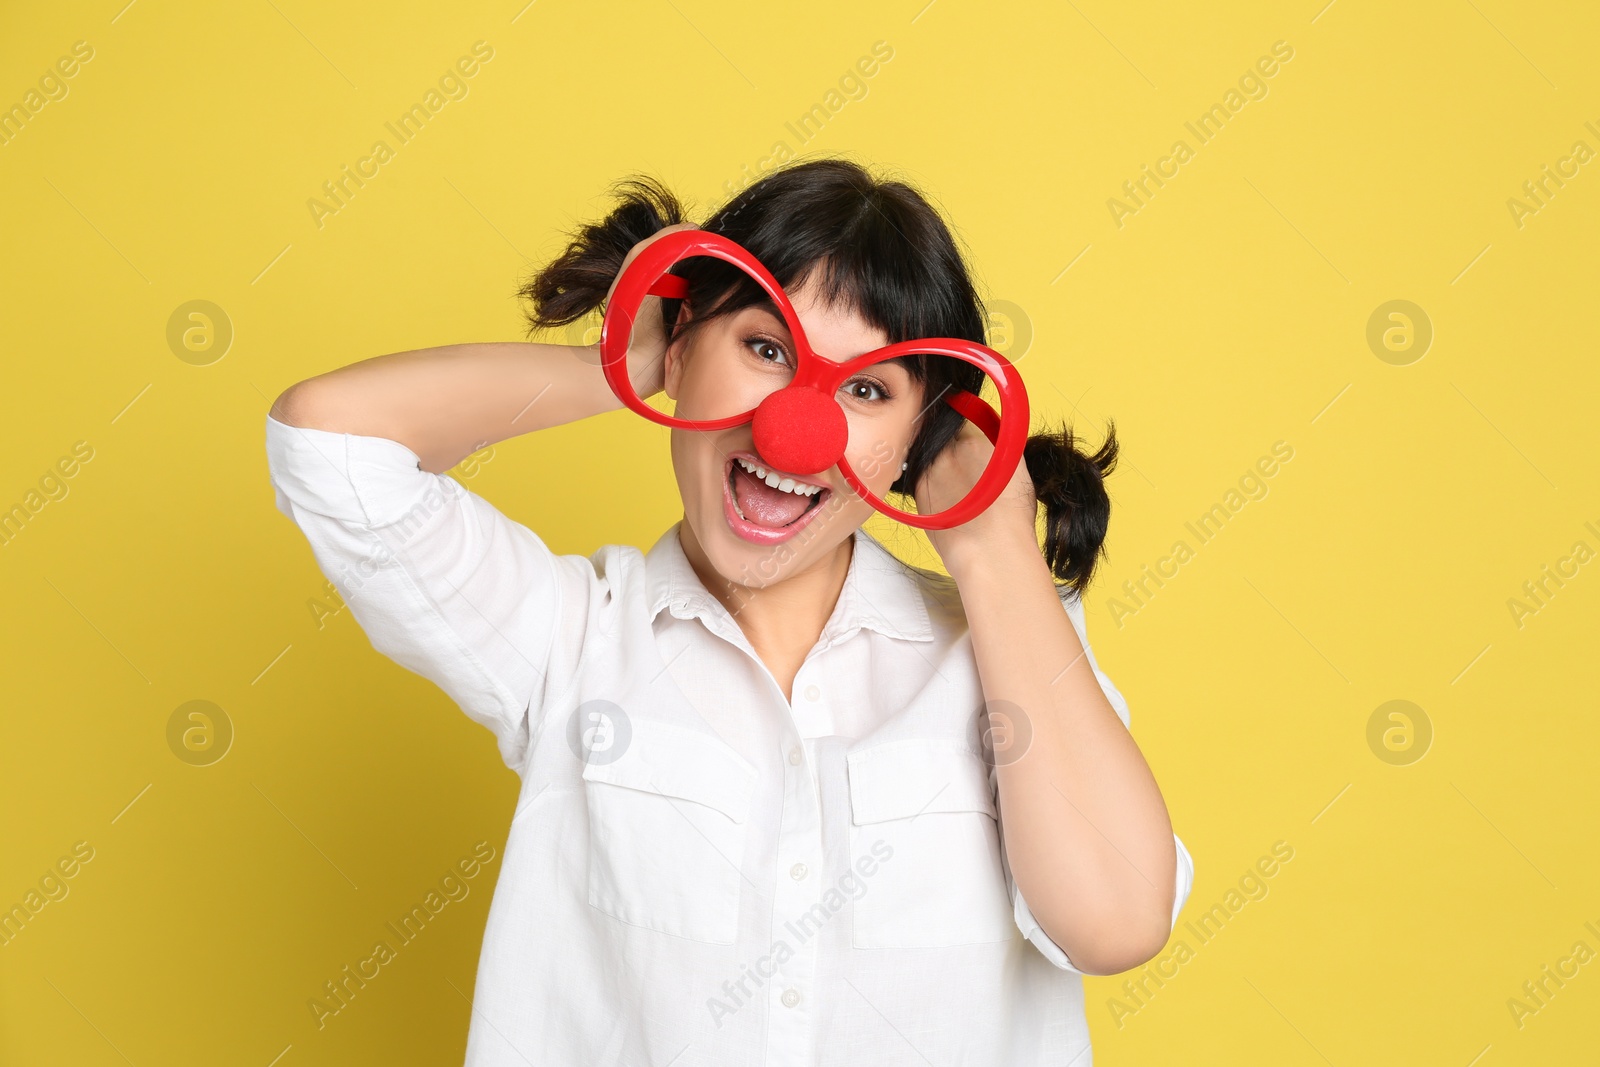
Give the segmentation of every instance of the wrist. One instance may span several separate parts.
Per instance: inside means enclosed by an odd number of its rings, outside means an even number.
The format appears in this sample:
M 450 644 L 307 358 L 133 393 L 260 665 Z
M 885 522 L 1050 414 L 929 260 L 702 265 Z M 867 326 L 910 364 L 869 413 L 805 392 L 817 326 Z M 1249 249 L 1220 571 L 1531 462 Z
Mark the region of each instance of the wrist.
M 580 418 L 607 413 L 623 407 L 623 403 L 612 388 L 604 372 L 600 347 L 598 343 L 591 345 L 563 346 L 574 362 L 582 368 L 577 374 L 580 380 L 574 383 L 574 396 L 581 396 L 582 411 L 573 417 Z
M 1031 529 L 1010 526 L 986 531 L 983 535 L 965 538 L 942 550 L 941 556 L 947 570 L 959 585 L 963 581 L 1009 580 L 1022 577 L 1030 569 L 1043 569 L 1047 571 L 1036 532 Z

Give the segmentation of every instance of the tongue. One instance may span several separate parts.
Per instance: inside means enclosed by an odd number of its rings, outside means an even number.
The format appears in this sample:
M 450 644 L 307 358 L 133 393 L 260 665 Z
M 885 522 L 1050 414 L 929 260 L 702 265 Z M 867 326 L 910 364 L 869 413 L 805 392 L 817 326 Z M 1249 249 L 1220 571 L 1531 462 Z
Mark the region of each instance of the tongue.
M 735 463 L 733 470 L 733 491 L 739 510 L 745 518 L 759 525 L 775 528 L 786 525 L 798 518 L 809 506 L 812 499 L 771 487 Z

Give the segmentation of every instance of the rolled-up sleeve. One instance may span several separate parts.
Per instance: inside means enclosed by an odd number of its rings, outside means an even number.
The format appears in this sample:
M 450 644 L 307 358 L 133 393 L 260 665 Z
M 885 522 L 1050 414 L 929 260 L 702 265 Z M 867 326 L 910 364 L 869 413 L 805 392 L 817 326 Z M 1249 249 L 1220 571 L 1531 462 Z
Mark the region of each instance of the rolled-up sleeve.
M 1008 874 L 1008 882 L 1012 895 L 1014 920 L 1026 939 L 1033 944 L 1050 963 L 1060 969 L 1080 974 L 1085 973 L 1073 965 L 1063 949 L 1046 934 L 1035 919 L 1025 899 Z M 1176 872 L 1176 890 L 1168 934 L 1174 931 L 1178 915 L 1191 892 L 1194 874 L 1192 859 L 1180 838 L 1174 835 L 1177 859 Z
M 583 556 L 555 556 L 538 536 L 448 475 L 422 471 L 418 455 L 399 441 L 287 425 L 268 414 L 266 428 L 268 466 L 278 508 L 301 529 L 323 574 L 331 581 L 375 649 L 441 688 L 469 717 L 492 730 L 505 763 L 520 773 L 543 700 L 561 683 L 561 664 L 575 662 L 585 621 L 565 616 L 586 611 L 595 573 Z
M 1009 863 L 1002 863 L 1013 904 L 1013 916 L 1018 927 L 1026 939 L 1036 946 L 1049 962 L 1060 969 L 1081 974 L 1085 973 L 1073 965 L 1063 949 L 1047 936 L 1037 921 L 1010 873 Z M 1099 667 L 1088 640 L 1083 608 L 1080 600 L 1072 596 L 1063 596 L 1063 603 L 1084 648 L 1086 656 L 1103 691 L 1126 728 L 1131 724 L 1127 701 L 1105 673 Z M 1192 858 L 1180 838 L 1174 835 L 1176 856 L 1175 892 L 1168 933 L 1175 929 L 1177 918 L 1192 891 L 1194 870 Z M 1004 851 L 1002 834 L 1002 857 Z

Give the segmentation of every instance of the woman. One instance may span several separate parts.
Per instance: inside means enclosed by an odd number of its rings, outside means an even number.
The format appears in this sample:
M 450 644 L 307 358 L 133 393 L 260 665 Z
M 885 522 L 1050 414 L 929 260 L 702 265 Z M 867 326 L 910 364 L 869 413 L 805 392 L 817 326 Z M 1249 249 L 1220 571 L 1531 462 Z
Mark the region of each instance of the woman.
M 290 387 L 269 414 L 266 441 L 280 508 L 295 521 L 376 648 L 439 686 L 492 732 L 523 784 L 486 930 L 467 1053 L 468 1064 L 1089 1064 L 1081 976 L 1132 969 L 1163 948 L 1194 872 L 1127 724 L 1127 705 L 1087 649 L 1081 600 L 1101 549 L 1110 507 L 1101 480 L 1116 461 L 1114 434 L 1093 457 L 1077 451 L 1070 431 L 1033 437 L 998 501 L 966 524 L 929 534 L 950 576 L 903 565 L 859 527 L 872 511 L 834 468 L 805 476 L 767 469 L 746 424 L 716 431 L 672 430 L 671 450 L 684 516 L 647 551 L 607 544 L 590 556 L 553 554 L 539 537 L 442 473 L 487 444 L 620 408 L 592 348 L 495 342 L 404 352 L 352 364 Z M 784 288 L 815 351 L 835 362 L 915 337 L 984 338 L 982 306 L 949 229 L 918 192 L 841 159 L 793 163 L 743 191 L 704 224 L 752 252 Z M 663 392 L 683 417 L 708 418 L 793 372 L 794 337 L 749 278 L 706 258 L 688 261 L 682 299 L 647 298 L 628 346 L 628 375 L 643 398 Z M 900 493 L 928 515 L 964 497 L 993 451 L 987 439 L 940 398 L 953 387 L 978 392 L 982 372 L 949 357 L 920 355 L 870 366 L 838 392 L 849 423 L 848 459 L 875 494 Z M 651 181 L 633 181 L 605 221 L 587 227 L 525 287 L 535 328 L 572 324 L 604 304 L 622 271 L 653 239 L 688 226 L 672 194 Z M 594 463 L 594 492 L 628 493 L 627 466 Z M 1035 518 L 1042 502 L 1047 540 L 1041 554 Z

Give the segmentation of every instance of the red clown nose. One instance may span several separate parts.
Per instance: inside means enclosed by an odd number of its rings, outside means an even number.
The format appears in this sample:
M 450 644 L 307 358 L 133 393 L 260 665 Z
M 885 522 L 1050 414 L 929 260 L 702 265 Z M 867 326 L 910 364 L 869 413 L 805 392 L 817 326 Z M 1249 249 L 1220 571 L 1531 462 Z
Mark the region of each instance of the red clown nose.
M 843 457 L 848 437 L 847 418 L 838 403 L 815 388 L 792 385 L 767 396 L 754 411 L 752 430 L 756 452 L 776 469 L 793 474 L 813 474 L 829 469 Z

